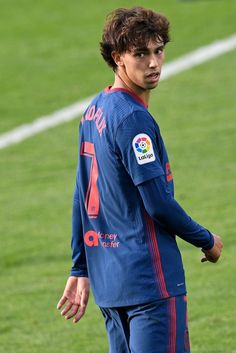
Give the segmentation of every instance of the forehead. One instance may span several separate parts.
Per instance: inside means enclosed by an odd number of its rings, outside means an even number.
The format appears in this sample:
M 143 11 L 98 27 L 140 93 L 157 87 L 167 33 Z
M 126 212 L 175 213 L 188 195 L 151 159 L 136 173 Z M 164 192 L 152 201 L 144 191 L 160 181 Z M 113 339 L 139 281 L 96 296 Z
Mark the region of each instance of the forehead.
M 152 39 L 147 42 L 138 43 L 130 49 L 132 50 L 130 51 L 135 51 L 140 49 L 153 50 L 154 50 L 159 47 L 164 46 L 164 43 L 162 39 L 160 38 L 158 38 L 154 40 Z

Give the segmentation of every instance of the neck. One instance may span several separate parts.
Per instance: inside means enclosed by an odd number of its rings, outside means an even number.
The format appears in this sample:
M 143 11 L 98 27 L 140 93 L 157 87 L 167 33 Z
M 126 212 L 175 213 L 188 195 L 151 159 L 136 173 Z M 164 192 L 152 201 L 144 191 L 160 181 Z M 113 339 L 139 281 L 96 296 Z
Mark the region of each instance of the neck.
M 145 90 L 140 87 L 139 87 L 133 83 L 128 81 L 125 77 L 121 77 L 124 76 L 119 74 L 120 73 L 115 73 L 115 79 L 112 88 L 123 88 L 128 90 L 134 93 L 139 97 L 148 105 L 150 97 L 150 90 Z

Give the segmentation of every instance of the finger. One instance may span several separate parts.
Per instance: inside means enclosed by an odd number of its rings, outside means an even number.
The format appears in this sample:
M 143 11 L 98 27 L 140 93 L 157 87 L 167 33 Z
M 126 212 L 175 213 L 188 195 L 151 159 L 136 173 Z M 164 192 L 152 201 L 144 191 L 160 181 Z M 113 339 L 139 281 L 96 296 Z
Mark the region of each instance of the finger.
M 208 255 L 206 261 L 208 261 L 212 263 L 216 263 L 218 261 L 219 257 L 215 257 L 211 256 Z
M 86 306 L 82 306 L 84 307 L 80 307 L 80 309 L 74 319 L 73 322 L 76 323 L 83 317 L 81 316 L 84 316 L 86 310 Z
M 72 308 L 73 304 L 74 303 L 68 302 L 64 309 L 62 310 L 61 315 L 63 316 Z
M 81 304 L 80 309 L 78 313 L 75 317 L 73 321 L 74 323 L 78 322 L 85 313 L 89 297 L 89 291 L 86 291 L 84 290 L 81 295 Z
M 85 309 L 88 303 L 89 295 L 89 290 L 87 291 L 88 290 L 84 290 L 81 295 L 81 307 L 85 307 Z
M 211 262 L 216 263 L 218 261 L 219 257 L 214 257 L 216 258 L 212 258 L 211 261 Z
M 62 296 L 57 305 L 57 309 L 59 309 L 64 305 L 67 300 L 68 299 L 64 296 Z
M 71 311 L 69 313 L 66 317 L 67 320 L 73 317 L 74 316 L 75 316 L 79 309 L 79 305 L 75 304 L 72 306 L 72 307 Z
M 204 256 L 201 260 L 202 264 L 204 262 L 207 262 L 209 260 L 205 257 Z

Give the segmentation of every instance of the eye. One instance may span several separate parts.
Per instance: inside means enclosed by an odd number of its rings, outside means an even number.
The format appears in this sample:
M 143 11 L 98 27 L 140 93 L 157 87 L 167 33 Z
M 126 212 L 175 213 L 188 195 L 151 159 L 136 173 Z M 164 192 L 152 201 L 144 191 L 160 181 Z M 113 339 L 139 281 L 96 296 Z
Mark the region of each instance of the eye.
M 143 52 L 137 52 L 135 55 L 136 57 L 143 58 L 145 57 L 145 53 Z
M 159 55 L 163 53 L 164 49 L 163 48 L 159 48 L 156 52 L 157 55 Z

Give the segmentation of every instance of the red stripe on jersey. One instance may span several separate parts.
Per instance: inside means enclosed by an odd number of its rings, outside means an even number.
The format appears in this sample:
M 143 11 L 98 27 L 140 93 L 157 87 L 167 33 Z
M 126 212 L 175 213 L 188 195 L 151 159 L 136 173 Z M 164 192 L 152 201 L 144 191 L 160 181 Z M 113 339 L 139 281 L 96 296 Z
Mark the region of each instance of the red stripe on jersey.
M 169 300 L 169 353 L 176 353 L 176 299 L 175 297 L 171 297 Z
M 167 290 L 162 267 L 159 249 L 157 239 L 157 235 L 156 235 L 154 222 L 150 216 L 146 212 L 144 212 L 148 238 L 148 243 L 152 258 L 153 265 L 159 290 L 162 297 L 165 298 L 169 297 L 168 291 Z

